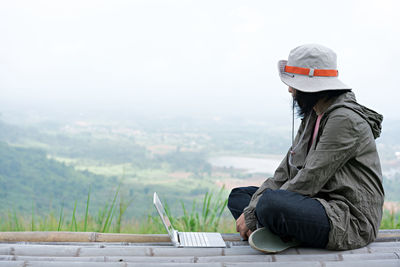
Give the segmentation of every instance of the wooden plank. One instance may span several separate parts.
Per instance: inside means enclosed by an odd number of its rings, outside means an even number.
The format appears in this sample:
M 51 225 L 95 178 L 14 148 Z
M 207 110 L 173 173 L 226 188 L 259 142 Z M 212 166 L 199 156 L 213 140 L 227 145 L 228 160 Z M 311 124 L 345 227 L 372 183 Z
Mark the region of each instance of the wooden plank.
M 248 256 L 244 255 L 238 256 L 230 256 L 208 257 L 198 257 L 197 262 L 257 262 L 278 262 L 317 261 L 325 262 L 328 261 L 357 261 L 376 260 L 380 259 L 384 260 L 391 259 L 399 259 L 395 252 L 391 253 L 364 254 L 350 254 L 346 255 L 336 254 L 327 254 L 312 255 L 314 254 L 306 255 L 281 255 L 277 254 L 273 255 L 254 255 Z
M 273 267 L 320 267 L 324 267 L 323 263 L 316 261 L 312 262 L 308 261 L 309 262 L 268 262 L 267 264 L 264 262 L 253 262 L 251 263 L 251 267 L 266 267 L 264 266 Z M 225 266 L 223 267 L 249 267 L 249 263 L 227 263 L 223 265 Z
M 14 261 L 10 262 L 0 262 L 0 267 L 24 267 L 24 262 L 19 262 Z
M 104 263 L 106 262 L 49 262 L 35 261 L 31 262 L 21 261 L 16 261 L 12 262 L 0 262 L 0 267 L 45 267 L 96 267 L 100 266 L 101 267 L 155 267 L 153 266 L 162 267 L 171 267 L 175 266 L 182 267 L 223 267 L 222 263 L 157 263 L 155 266 L 155 263 L 133 263 L 117 262 L 119 263 L 110 262 Z
M 9 255 L 10 251 L 10 247 L 8 246 L 6 247 L 0 247 L 0 255 Z
M 344 255 L 340 254 L 316 255 L 254 255 L 224 256 L 207 256 L 203 257 L 183 256 L 179 257 L 175 256 L 165 257 L 152 256 L 154 257 L 144 256 L 102 256 L 80 257 L 62 257 L 36 256 L 24 256 L 0 255 L 0 261 L 65 261 L 88 262 L 151 262 L 156 263 L 160 262 L 183 263 L 197 263 L 218 262 L 222 263 L 235 262 L 281 262 L 314 261 L 361 261 L 376 260 L 380 259 L 384 260 L 393 259 L 399 259 L 398 255 L 394 253 L 359 254 L 348 254 Z
M 390 259 L 397 260 L 395 259 L 400 260 L 400 257 L 398 253 L 394 252 L 390 252 L 386 253 L 382 253 L 364 254 L 346 254 L 342 255 L 342 260 L 345 261 L 365 261 L 382 259 L 386 259 L 388 260 Z
M 351 267 L 378 267 L 376 266 L 383 267 L 399 267 L 400 265 L 400 260 L 372 260 L 368 261 L 352 261 L 351 263 Z M 329 267 L 345 267 L 349 266 L 347 262 L 326 262 L 324 266 Z
M 142 246 L 155 247 L 153 246 L 168 247 L 173 247 L 173 244 L 170 242 L 143 243 L 121 242 L 103 242 L 99 243 L 93 242 L 2 242 L 0 245 L 0 255 L 2 247 L 7 247 L 11 245 L 55 245 L 59 246 L 63 245 L 68 246 L 94 247 L 125 247 L 136 246 L 134 247 Z M 370 244 L 369 243 L 368 247 L 400 247 L 400 242 L 374 242 Z M 228 248 L 234 247 L 249 246 L 248 242 L 239 241 L 241 242 L 235 242 L 227 241 L 226 243 Z
M 370 244 L 369 243 L 368 247 L 395 247 L 400 248 L 400 242 L 374 242 Z
M 400 241 L 400 229 L 383 229 L 379 230 L 378 235 L 375 241 L 376 242 L 396 242 Z M 233 241 L 240 242 L 238 241 L 243 242 L 241 239 L 240 235 L 235 233 L 236 234 L 222 234 L 223 237 L 225 241 L 230 241 L 235 242 Z
M 157 242 L 171 242 L 171 241 L 168 235 L 164 234 L 150 234 L 152 235 L 144 234 L 121 234 L 101 233 L 97 233 L 96 236 L 95 242 L 129 242 L 136 243 Z
M 96 266 L 107 267 L 153 267 L 155 263 L 120 263 L 78 262 L 26 262 L 16 261 L 14 262 L 0 262 L 0 267 L 6 266 L 17 267 L 23 267 L 27 266 L 34 267 L 67 267 L 71 266 L 76 267 L 98 267 Z M 305 267 L 303 266 L 312 267 L 347 267 L 349 263 L 343 262 L 274 262 L 270 262 L 267 266 L 271 267 Z M 249 263 L 225 263 L 227 264 L 215 263 L 161 263 L 156 266 L 165 267 L 177 266 L 180 267 L 224 267 L 248 267 Z M 399 267 L 399 260 L 379 260 L 378 261 L 360 262 L 352 262 L 352 267 Z M 251 266 L 266 266 L 266 263 L 264 262 L 256 262 L 251 264 Z
M 386 229 L 382 230 L 379 230 L 378 235 L 375 241 L 376 242 L 399 242 L 400 240 L 400 229 Z
M 83 267 L 83 266 L 88 267 L 105 266 L 103 267 L 125 267 L 128 265 L 125 263 L 104 263 L 76 262 L 42 262 L 38 261 L 30 262 L 20 261 L 17 261 L 13 262 L 0 262 L 0 267 L 6 266 L 19 267 L 28 267 L 26 266 L 33 267 L 66 267 L 70 266 Z
M 169 263 L 195 263 L 195 257 L 191 256 L 175 257 L 159 257 L 137 256 L 102 256 L 80 257 L 67 257 L 35 256 L 20 256 L 4 255 L 0 255 L 0 261 L 40 261 L 44 262 L 46 261 L 50 262 L 61 261 L 89 262 L 137 262 Z
M 170 242 L 169 236 L 165 234 L 108 234 L 93 232 L 53 232 L 49 231 L 47 232 L 0 232 L 0 242 L 20 242 L 24 241 L 27 242 L 130 242 L 134 243 L 153 242 Z
M 79 255 L 79 253 L 80 247 L 68 246 L 63 246 L 59 247 L 55 246 L 37 246 L 39 247 L 33 246 L 14 246 L 16 247 L 11 247 L 8 254 L 7 255 L 30 256 L 63 256 L 74 257 L 78 255 Z
M 285 262 L 289 261 L 292 262 L 301 261 L 302 255 L 294 255 L 286 256 L 278 258 L 277 255 L 267 255 L 250 255 L 230 256 L 226 256 L 204 257 L 199 257 L 197 260 L 198 263 L 214 262 L 233 263 L 244 263 L 263 262 L 267 263 L 274 262 Z M 313 260 L 315 261 L 320 260 L 335 260 L 335 255 L 327 255 L 331 257 L 327 259 L 325 257 L 321 257 L 321 255 L 313 255 L 314 257 L 309 256 L 305 259 L 309 261 Z
M 167 244 L 163 243 L 102 243 L 92 242 L 94 243 L 70 242 L 65 243 L 63 242 L 10 242 L 12 243 L 6 242 L 8 243 L 0 243 L 0 249 L 1 249 L 5 247 L 20 246 L 55 246 L 59 247 L 63 246 L 84 247 L 93 247 L 97 248 L 114 247 L 171 247 L 169 248 L 174 247 L 171 242 Z
M 159 256 L 157 257 L 172 256 L 178 257 L 185 256 L 210 256 L 223 255 L 223 249 L 219 248 L 171 248 L 149 247 L 145 248 L 135 247 L 129 247 L 125 248 L 108 248 L 100 249 L 82 248 L 80 252 L 80 256 L 100 256 L 104 255 L 111 256 Z
M 94 247 L 82 246 L 69 246 L 47 245 L 26 245 L 11 244 L 0 247 L 0 255 L 35 256 L 123 256 L 213 256 L 246 255 L 263 255 L 263 253 L 255 250 L 248 246 L 235 247 L 229 248 L 182 248 L 155 246 L 123 246 L 117 247 L 113 246 L 107 247 L 92 246 Z M 292 248 L 282 252 L 278 255 L 298 255 L 321 254 L 325 255 L 334 254 L 361 254 L 382 253 L 399 252 L 399 246 L 378 246 L 366 247 L 358 249 L 338 252 L 331 250 L 307 248 Z
M 0 267 L 5 266 L 10 266 L 23 267 L 27 266 L 34 267 L 40 266 L 47 267 L 63 267 L 74 266 L 83 267 L 81 266 L 90 267 L 100 266 L 109 267 L 119 266 L 128 267 L 132 267 L 136 266 L 141 267 L 153 267 L 155 263 L 102 263 L 74 262 L 19 262 L 17 261 L 15 262 L 0 263 Z M 329 262 L 325 263 L 319 262 L 285 262 L 281 263 L 275 262 L 270 262 L 267 266 L 273 267 L 302 267 L 306 266 L 311 267 L 324 267 L 322 266 L 331 267 L 347 267 L 349 263 L 341 262 Z M 224 264 L 216 263 L 208 263 L 204 264 L 200 263 L 161 263 L 156 266 L 165 267 L 175 266 L 182 267 L 199 267 L 208 266 L 212 267 L 216 266 L 220 267 L 224 266 L 229 267 L 233 266 L 238 267 L 243 266 L 248 267 L 248 263 L 228 263 Z M 352 267 L 374 267 L 378 266 L 383 267 L 399 267 L 399 261 L 393 260 L 387 260 L 385 261 L 380 261 L 364 263 L 365 262 L 352 262 Z M 266 266 L 266 263 L 264 262 L 256 262 L 251 264 L 251 266 Z
M 303 266 L 312 267 L 348 267 L 350 263 L 346 262 L 316 262 L 312 261 L 310 262 L 272 262 L 267 264 L 262 262 L 257 262 L 251 263 L 251 267 L 266 267 L 264 266 L 273 267 L 305 267 Z M 366 262 L 362 261 L 353 261 L 350 266 L 353 267 L 399 267 L 400 261 L 398 260 L 379 260 L 375 261 L 370 261 Z M 250 264 L 236 263 L 227 263 L 223 265 L 226 267 L 235 267 L 244 266 L 248 267 Z
M 96 233 L 86 232 L 53 232 L 49 231 L 45 232 L 41 232 L 0 232 L 0 242 L 18 242 L 22 241 L 37 242 L 55 242 L 59 241 L 72 242 L 87 242 L 94 241 Z
M 126 247 L 90 247 L 68 246 L 46 245 L 13 245 L 0 248 L 3 255 L 34 256 L 210 256 L 233 255 L 248 255 L 263 254 L 249 247 L 237 247 L 222 249 L 224 248 L 186 248 L 164 247 L 154 247 L 150 246 L 142 247 L 138 246 Z
M 361 248 L 352 250 L 337 251 L 333 250 L 320 249 L 308 248 L 304 248 L 302 247 L 289 249 L 284 251 L 278 254 L 284 255 L 299 254 L 303 255 L 312 254 L 326 254 L 324 255 L 333 254 L 338 254 L 336 253 L 345 254 L 360 254 L 379 253 L 392 252 L 399 251 L 398 247 L 367 247 L 369 246 Z
M 108 233 L 86 232 L 41 232 L 0 232 L 0 242 L 74 242 L 119 242 L 142 243 L 170 242 L 169 236 L 166 234 L 118 234 Z M 379 230 L 378 235 L 376 242 L 395 242 L 400 241 L 400 229 L 395 229 L 391 230 Z M 238 234 L 222 234 L 225 241 L 234 242 L 243 242 Z

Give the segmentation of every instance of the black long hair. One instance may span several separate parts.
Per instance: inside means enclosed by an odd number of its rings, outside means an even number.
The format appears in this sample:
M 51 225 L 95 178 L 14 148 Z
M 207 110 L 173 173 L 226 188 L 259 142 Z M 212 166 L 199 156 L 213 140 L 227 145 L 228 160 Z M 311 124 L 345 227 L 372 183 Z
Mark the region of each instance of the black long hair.
M 351 91 L 349 90 L 330 90 L 312 93 L 307 92 L 303 92 L 294 88 L 292 88 L 296 90 L 294 97 L 296 110 L 299 117 L 304 118 L 306 114 L 307 114 L 312 111 L 313 108 L 317 103 L 320 99 L 324 99 L 328 100 L 332 98 L 337 97 L 342 94 Z

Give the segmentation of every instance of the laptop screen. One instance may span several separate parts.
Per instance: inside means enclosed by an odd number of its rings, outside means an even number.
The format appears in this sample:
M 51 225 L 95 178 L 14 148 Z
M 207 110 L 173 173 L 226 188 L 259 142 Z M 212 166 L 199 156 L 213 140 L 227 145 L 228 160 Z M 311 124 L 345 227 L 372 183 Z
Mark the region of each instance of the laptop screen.
M 177 241 L 174 234 L 175 229 L 173 227 L 169 219 L 161 202 L 156 192 L 154 192 L 153 202 L 159 214 L 164 225 L 167 230 L 170 237 L 172 241 Z

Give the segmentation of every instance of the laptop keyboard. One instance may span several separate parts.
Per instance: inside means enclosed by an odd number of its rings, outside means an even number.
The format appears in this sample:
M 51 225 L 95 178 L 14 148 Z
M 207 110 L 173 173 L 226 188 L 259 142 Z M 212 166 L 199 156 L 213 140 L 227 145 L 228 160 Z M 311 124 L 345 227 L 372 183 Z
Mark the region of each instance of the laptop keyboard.
M 198 232 L 181 232 L 179 233 L 180 241 L 181 245 L 186 246 L 205 247 L 210 245 L 208 239 L 206 235 L 206 233 Z

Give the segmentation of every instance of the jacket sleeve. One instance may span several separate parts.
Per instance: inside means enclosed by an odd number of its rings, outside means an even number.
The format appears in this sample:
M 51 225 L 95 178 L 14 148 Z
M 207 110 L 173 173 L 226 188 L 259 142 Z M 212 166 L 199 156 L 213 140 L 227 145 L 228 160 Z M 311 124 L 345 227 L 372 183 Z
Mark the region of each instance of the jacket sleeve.
M 327 121 L 314 151 L 310 152 L 306 159 L 304 167 L 298 172 L 296 176 L 286 182 L 282 185 L 281 189 L 292 191 L 311 197 L 317 194 L 327 182 L 335 173 L 339 169 L 351 158 L 353 157 L 359 145 L 359 138 L 360 132 L 358 123 L 352 120 L 347 113 L 341 113 L 331 114 Z
M 248 206 L 244 210 L 245 222 L 248 228 L 253 231 L 256 229 L 257 221 L 255 214 L 255 209 L 259 199 L 264 191 L 269 188 L 275 190 L 280 188 L 287 180 L 289 176 L 288 156 L 290 152 L 288 152 L 286 156 L 282 161 L 279 166 L 276 170 L 273 177 L 267 179 L 263 183 L 259 188 L 253 195 L 251 200 Z

